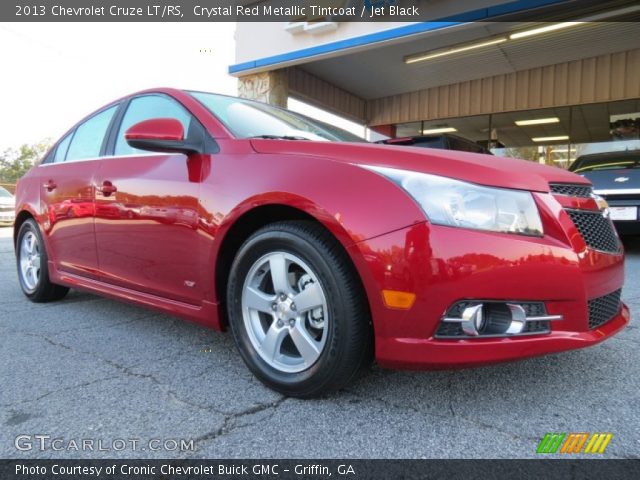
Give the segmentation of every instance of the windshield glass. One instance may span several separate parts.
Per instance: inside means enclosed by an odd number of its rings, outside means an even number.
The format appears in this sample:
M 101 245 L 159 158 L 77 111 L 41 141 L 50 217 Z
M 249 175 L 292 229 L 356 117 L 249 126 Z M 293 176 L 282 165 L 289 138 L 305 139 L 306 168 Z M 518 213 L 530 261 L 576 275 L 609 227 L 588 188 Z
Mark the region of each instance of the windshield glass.
M 201 92 L 188 92 L 220 120 L 237 138 L 278 138 L 294 140 L 332 141 L 355 142 L 365 142 L 362 138 L 336 127 L 304 116 L 290 111 L 262 103 L 233 97 Z
M 640 156 L 636 155 L 620 155 L 612 156 L 608 155 L 594 158 L 578 158 L 570 168 L 570 170 L 576 173 L 592 171 L 607 170 L 623 169 L 640 168 Z
M 0 198 L 12 198 L 12 197 L 11 193 L 4 188 L 5 187 L 0 187 Z

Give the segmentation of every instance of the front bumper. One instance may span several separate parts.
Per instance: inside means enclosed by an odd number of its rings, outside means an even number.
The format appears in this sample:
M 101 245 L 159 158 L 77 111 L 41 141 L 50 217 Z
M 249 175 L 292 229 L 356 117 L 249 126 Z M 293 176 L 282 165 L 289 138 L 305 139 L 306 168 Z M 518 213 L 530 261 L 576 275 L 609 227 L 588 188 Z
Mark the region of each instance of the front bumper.
M 563 208 L 549 195 L 536 195 L 545 228 L 545 236 L 541 238 L 479 231 L 432 225 L 426 222 L 355 244 L 350 251 L 360 272 L 367 291 L 374 324 L 376 358 L 380 366 L 398 368 L 444 368 L 470 366 L 529 357 L 594 345 L 617 333 L 630 321 L 629 309 L 622 303 L 618 313 L 597 328 L 589 329 L 588 301 L 621 289 L 624 277 L 624 253 L 604 253 L 588 248 Z M 544 302 L 548 315 L 562 315 L 562 320 L 551 322 L 551 332 L 542 334 L 493 338 L 437 339 L 434 335 L 445 313 L 455 302 L 474 299 L 516 302 Z M 410 310 L 387 309 L 381 298 L 382 289 L 416 293 L 416 300 Z
M 623 304 L 620 313 L 611 320 L 597 329 L 579 332 L 563 331 L 553 331 L 548 334 L 522 337 L 457 340 L 444 340 L 405 338 L 385 338 L 375 345 L 379 364 L 386 368 L 427 369 L 468 367 L 483 364 L 487 364 L 514 360 L 557 352 L 588 347 L 599 343 L 621 331 L 630 322 L 630 312 L 627 306 Z

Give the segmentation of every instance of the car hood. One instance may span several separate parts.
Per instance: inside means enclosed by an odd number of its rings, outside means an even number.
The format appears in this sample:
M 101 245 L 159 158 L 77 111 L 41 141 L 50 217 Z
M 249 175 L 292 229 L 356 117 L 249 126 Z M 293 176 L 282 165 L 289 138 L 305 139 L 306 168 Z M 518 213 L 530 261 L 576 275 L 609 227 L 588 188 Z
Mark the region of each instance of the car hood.
M 595 192 L 604 191 L 617 190 L 640 189 L 640 167 L 633 169 L 602 170 L 585 172 L 578 174 L 593 182 Z
M 0 206 L 15 206 L 15 199 L 13 198 L 0 197 Z
M 251 144 L 256 152 L 268 154 L 278 154 L 321 157 L 336 161 L 360 165 L 390 167 L 449 177 L 490 186 L 545 192 L 549 192 L 549 183 L 590 184 L 588 179 L 559 168 L 550 167 L 529 161 L 465 152 L 361 143 L 323 142 L 251 139 Z

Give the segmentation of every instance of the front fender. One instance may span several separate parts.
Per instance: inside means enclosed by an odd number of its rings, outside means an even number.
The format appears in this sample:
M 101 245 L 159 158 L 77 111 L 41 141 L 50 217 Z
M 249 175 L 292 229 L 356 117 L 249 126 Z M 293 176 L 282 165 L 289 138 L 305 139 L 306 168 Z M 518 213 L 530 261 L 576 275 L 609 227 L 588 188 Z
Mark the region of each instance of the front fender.
M 203 181 L 202 197 L 205 207 L 214 208 L 220 221 L 218 233 L 223 233 L 225 226 L 253 208 L 268 204 L 280 204 L 300 209 L 320 221 L 346 244 L 357 242 L 417 223 L 425 221 L 425 215 L 412 199 L 396 184 L 376 173 L 356 165 L 320 157 L 269 154 L 215 156 L 209 177 Z
M 380 175 L 355 165 L 319 157 L 253 153 L 248 155 L 221 155 L 212 157 L 214 163 L 202 183 L 201 202 L 210 217 L 217 220 L 211 229 L 213 240 L 209 255 L 209 263 L 217 268 L 221 247 L 230 230 L 237 221 L 252 210 L 269 205 L 279 205 L 294 208 L 314 218 L 332 233 L 350 255 L 357 251 L 349 248 L 354 244 L 396 230 L 426 221 L 424 214 L 410 197 L 398 186 Z M 367 264 L 360 259 L 351 258 L 363 279 L 371 274 L 361 270 Z M 232 182 L 230 178 L 243 179 Z

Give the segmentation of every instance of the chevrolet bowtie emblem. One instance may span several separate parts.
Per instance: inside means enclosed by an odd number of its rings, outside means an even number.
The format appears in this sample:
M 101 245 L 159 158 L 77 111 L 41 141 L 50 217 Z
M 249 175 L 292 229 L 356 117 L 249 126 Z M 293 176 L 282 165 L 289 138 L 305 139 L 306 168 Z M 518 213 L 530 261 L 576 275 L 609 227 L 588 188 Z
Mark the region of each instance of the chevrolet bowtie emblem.
M 623 183 L 628 181 L 629 179 L 629 177 L 618 177 L 613 180 L 618 183 Z

